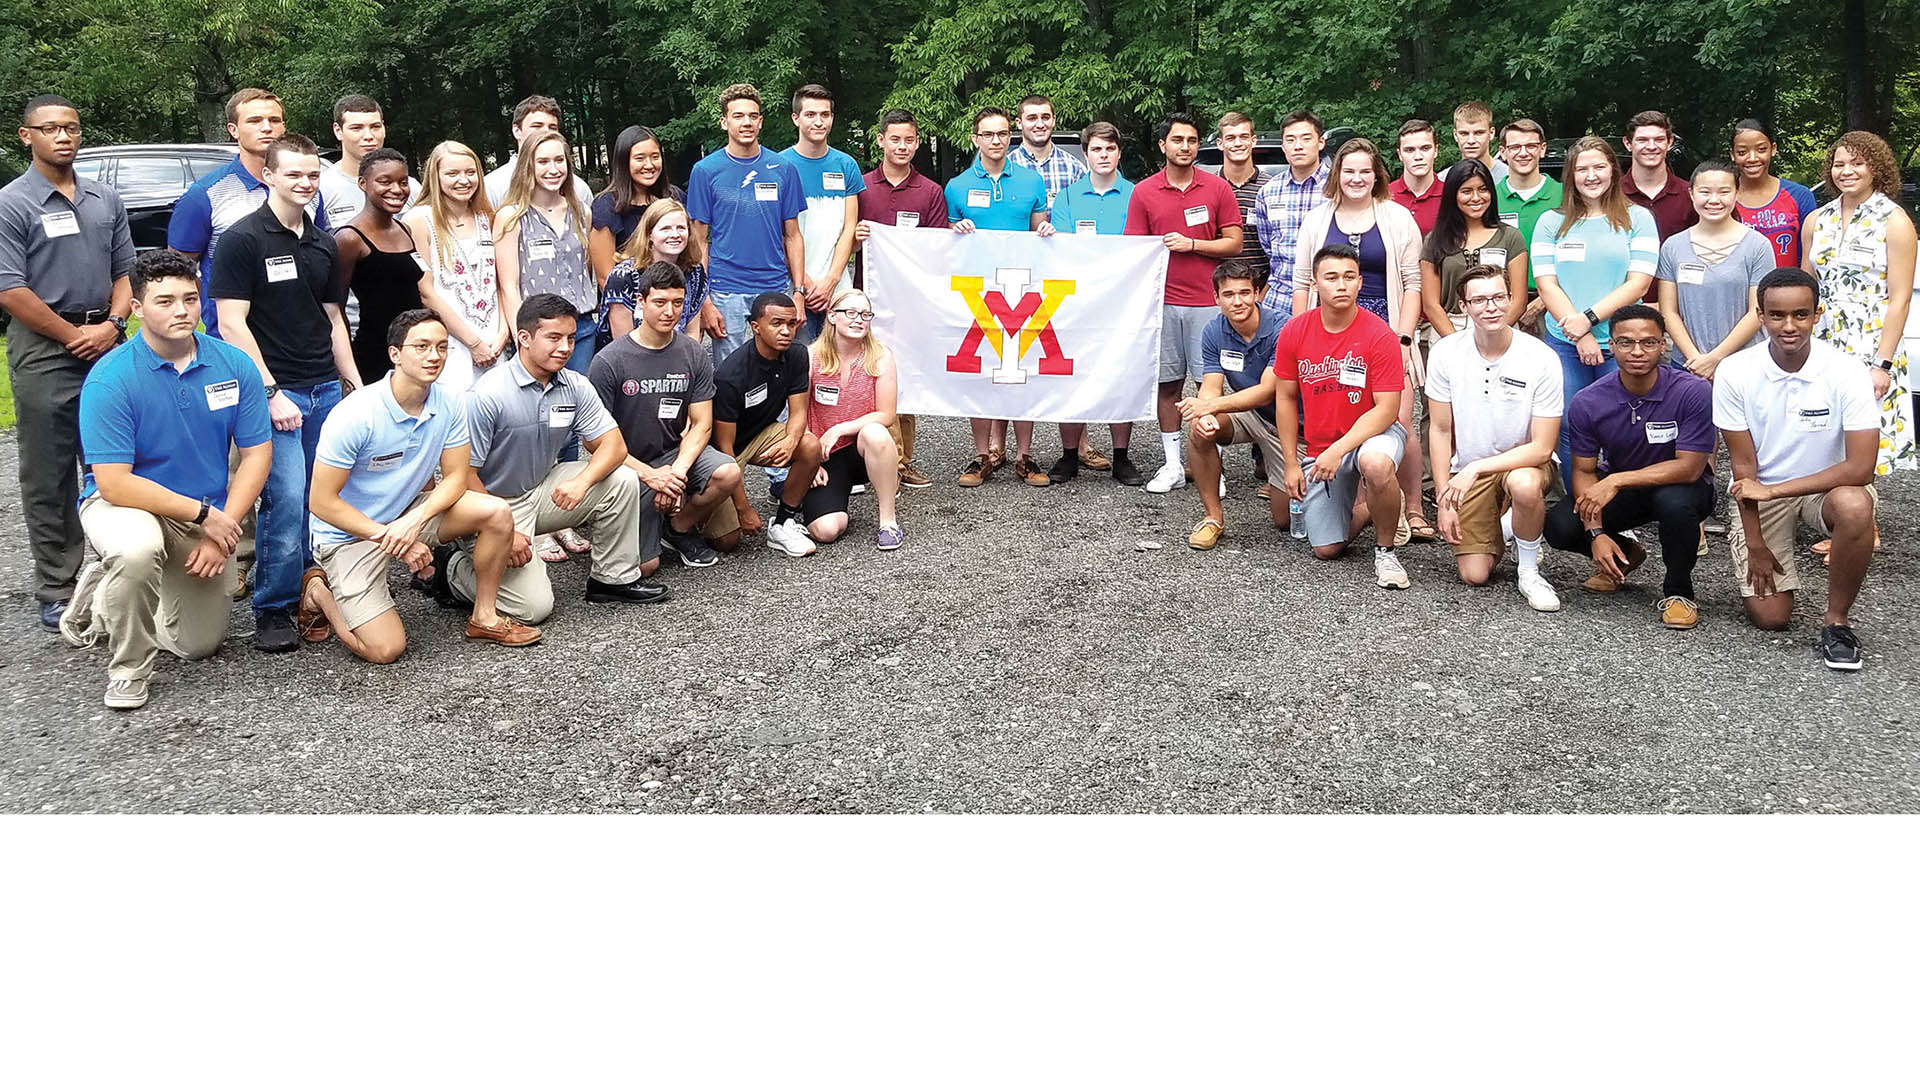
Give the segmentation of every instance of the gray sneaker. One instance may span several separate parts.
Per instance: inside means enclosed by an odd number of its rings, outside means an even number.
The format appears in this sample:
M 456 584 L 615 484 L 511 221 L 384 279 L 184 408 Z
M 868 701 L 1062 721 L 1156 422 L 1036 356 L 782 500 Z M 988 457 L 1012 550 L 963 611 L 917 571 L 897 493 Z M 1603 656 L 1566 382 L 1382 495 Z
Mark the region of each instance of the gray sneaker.
M 104 571 L 103 563 L 94 560 L 83 568 L 76 582 L 75 590 L 59 622 L 59 633 L 70 646 L 85 649 L 98 642 L 100 631 L 93 624 L 92 618 L 97 592 Z
M 109 709 L 124 710 L 138 709 L 148 702 L 148 685 L 146 679 L 113 679 L 109 682 L 104 698 L 104 703 Z

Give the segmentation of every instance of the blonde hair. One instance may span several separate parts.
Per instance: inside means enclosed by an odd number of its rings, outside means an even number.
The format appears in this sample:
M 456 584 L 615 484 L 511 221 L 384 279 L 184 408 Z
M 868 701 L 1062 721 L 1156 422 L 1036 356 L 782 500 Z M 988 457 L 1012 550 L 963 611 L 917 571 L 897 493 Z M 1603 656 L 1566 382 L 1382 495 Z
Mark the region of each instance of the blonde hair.
M 1585 202 L 1575 183 L 1576 169 L 1579 157 L 1585 152 L 1598 151 L 1605 155 L 1611 172 L 1610 189 L 1600 198 L 1600 206 L 1611 227 L 1616 231 L 1624 232 L 1631 228 L 1630 203 L 1625 195 L 1623 178 L 1618 159 L 1608 141 L 1600 137 L 1589 135 L 1578 140 L 1568 149 L 1563 172 L 1563 200 L 1560 209 L 1562 220 L 1555 235 L 1557 240 L 1565 238 L 1579 220 L 1585 216 Z
M 812 347 L 813 358 L 821 375 L 833 375 L 839 373 L 841 358 L 838 351 L 837 339 L 839 335 L 836 327 L 833 332 L 823 333 L 817 338 Z M 877 377 L 880 373 L 880 363 L 887 350 L 870 329 L 865 341 L 864 353 L 860 364 L 868 377 Z M 859 296 L 871 306 L 871 299 L 863 290 L 847 289 L 835 294 L 829 305 L 829 315 L 849 297 Z
M 676 212 L 689 217 L 688 242 L 675 263 L 684 271 L 704 263 L 706 259 L 705 248 L 698 236 L 691 228 L 691 219 L 683 205 L 673 198 L 660 198 L 647 205 L 639 223 L 617 253 L 618 258 L 633 261 L 638 270 L 652 263 L 651 232 L 668 215 Z
M 451 157 L 465 157 L 473 161 L 475 172 L 475 191 L 468 201 L 468 208 L 476 223 L 483 217 L 491 221 L 493 210 L 486 192 L 478 155 L 466 145 L 449 139 L 436 145 L 426 159 L 420 201 L 427 209 L 435 236 L 444 235 L 452 236 L 448 210 L 452 197 L 443 189 L 440 177 L 441 166 Z M 451 243 L 439 248 L 438 260 L 447 270 L 452 270 L 459 246 Z
M 536 157 L 539 147 L 550 141 L 560 141 L 567 165 L 567 176 L 561 185 L 561 195 L 572 214 L 574 230 L 584 248 L 587 242 L 587 210 L 579 203 L 574 190 L 574 178 L 570 142 L 558 132 L 535 132 L 522 142 L 499 216 L 496 232 L 503 234 L 510 230 L 531 207 L 537 183 L 534 174 Z

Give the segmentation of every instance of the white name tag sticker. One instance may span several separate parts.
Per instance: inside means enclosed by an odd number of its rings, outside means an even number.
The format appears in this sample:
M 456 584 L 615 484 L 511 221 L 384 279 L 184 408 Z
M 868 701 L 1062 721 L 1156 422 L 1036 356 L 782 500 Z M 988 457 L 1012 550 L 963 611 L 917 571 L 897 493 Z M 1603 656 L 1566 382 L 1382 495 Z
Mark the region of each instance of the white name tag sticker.
M 754 188 L 756 201 L 763 202 L 778 202 L 778 184 L 773 182 L 756 182 Z
M 1518 228 L 1520 218 L 1517 212 L 1512 213 L 1500 213 L 1498 216 L 1500 221 L 1504 224 Z
M 1245 355 L 1242 351 L 1222 350 L 1219 355 L 1221 368 L 1225 371 L 1239 373 L 1245 371 Z
M 1645 426 L 1646 441 L 1650 444 L 1662 444 L 1673 443 L 1677 440 L 1678 428 L 1677 420 L 1663 422 L 1648 422 Z
M 239 384 L 237 380 L 226 380 L 226 381 L 210 384 L 204 388 L 209 411 L 216 411 L 234 407 L 239 401 Z
M 1508 253 L 1504 247 L 1490 246 L 1479 249 L 1479 264 L 1503 268 L 1507 265 Z
M 426 273 L 430 272 L 430 267 L 424 258 L 418 251 L 410 253 L 413 262 L 422 273 Z
M 275 256 L 267 258 L 264 262 L 266 278 L 269 283 L 279 283 L 296 280 L 298 276 L 297 262 L 294 256 Z
M 1209 207 L 1204 205 L 1184 208 L 1184 215 L 1185 225 L 1194 226 L 1207 223 L 1210 219 L 1210 212 Z
M 769 392 L 769 385 L 763 383 L 748 390 L 744 397 L 744 404 L 748 407 L 758 406 L 767 400 Z
M 1585 262 L 1586 248 L 1583 241 L 1562 241 L 1555 246 L 1555 255 L 1556 261 L 1567 262 Z
M 817 384 L 814 388 L 814 398 L 817 403 L 827 406 L 837 405 L 840 394 L 840 388 L 836 386 Z
M 920 225 L 921 216 L 918 212 L 897 211 L 895 225 L 904 228 L 914 228 Z
M 1677 272 L 1677 283 L 1684 285 L 1700 285 L 1704 283 L 1708 268 L 1704 262 L 1688 262 L 1680 265 Z
M 571 428 L 577 411 L 577 405 L 572 403 L 554 405 L 549 412 L 548 423 L 549 428 Z
M 557 245 L 554 239 L 540 239 L 529 242 L 528 249 L 529 261 L 534 262 L 552 261 L 556 256 Z
M 380 472 L 390 470 L 400 465 L 404 458 L 404 451 L 396 451 L 374 456 L 369 459 L 367 469 L 371 472 Z
M 670 397 L 662 397 L 659 402 L 657 415 L 660 420 L 673 420 L 679 417 L 682 407 L 682 399 Z
M 844 191 L 846 187 L 844 174 L 839 172 L 827 172 L 822 174 L 823 184 L 824 189 L 828 191 Z
M 967 194 L 967 207 L 972 208 L 985 208 L 991 206 L 991 192 L 985 189 L 970 189 Z
M 46 236 L 50 238 L 76 235 L 80 234 L 80 226 L 75 213 L 71 211 L 58 211 L 60 212 L 42 213 L 41 220 Z
M 1364 362 L 1346 362 L 1341 364 L 1339 380 L 1340 385 L 1352 387 L 1364 387 L 1366 383 L 1367 371 Z
M 1797 410 L 1795 416 L 1795 430 L 1803 432 L 1817 432 L 1830 430 L 1832 426 L 1832 411 L 1828 408 L 1806 408 Z
M 1842 264 L 1861 267 L 1870 267 L 1876 264 L 1876 250 L 1871 246 L 1854 243 L 1850 243 L 1842 249 L 1839 260 Z

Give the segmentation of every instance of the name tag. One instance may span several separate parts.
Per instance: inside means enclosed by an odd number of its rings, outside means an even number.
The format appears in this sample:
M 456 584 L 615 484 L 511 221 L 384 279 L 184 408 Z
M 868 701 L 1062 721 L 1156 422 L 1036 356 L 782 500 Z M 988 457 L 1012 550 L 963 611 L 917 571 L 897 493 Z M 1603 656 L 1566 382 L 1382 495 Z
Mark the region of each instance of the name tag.
M 657 415 L 660 420 L 673 420 L 679 417 L 682 406 L 682 399 L 670 397 L 662 397 L 659 402 Z
M 1503 269 L 1507 264 L 1508 254 L 1505 248 L 1496 246 L 1490 246 L 1479 249 L 1479 261 L 1481 265 L 1487 265 Z
M 239 384 L 237 380 L 229 380 L 207 385 L 204 389 L 209 411 L 216 411 L 234 407 L 239 399 Z
M 972 208 L 985 208 L 991 205 L 991 192 L 985 189 L 970 189 L 967 194 L 967 207 Z
M 1516 211 L 1512 213 L 1500 213 L 1498 217 L 1501 223 L 1518 228 L 1520 217 Z
M 749 390 L 745 395 L 744 400 L 745 406 L 750 407 L 758 406 L 767 400 L 769 389 L 768 384 L 761 384 Z
M 1210 219 L 1209 207 L 1204 205 L 1184 208 L 1185 225 L 1194 226 L 1207 223 Z
M 844 174 L 839 172 L 827 172 L 822 174 L 823 184 L 824 189 L 828 191 L 844 191 L 846 186 Z
M 430 272 L 430 267 L 424 258 L 418 251 L 410 253 L 412 261 L 423 274 Z
M 816 402 L 822 405 L 829 406 L 837 405 L 840 393 L 840 388 L 836 386 L 817 384 L 814 388 L 814 397 Z
M 531 241 L 528 248 L 529 254 L 529 261 L 534 262 L 552 261 L 556 256 L 557 242 L 553 239 L 540 239 Z
M 1677 440 L 1678 428 L 1677 420 L 1664 422 L 1648 422 L 1645 426 L 1646 441 L 1650 444 L 1664 444 L 1673 443 Z
M 492 248 L 495 242 L 489 237 L 482 237 L 477 240 L 477 246 L 485 248 Z
M 774 182 L 755 182 L 755 200 L 762 202 L 778 202 L 778 184 Z
M 1357 362 L 1348 362 L 1341 365 L 1338 381 L 1340 385 L 1352 387 L 1364 387 L 1366 383 L 1367 371 L 1365 364 Z
M 1830 430 L 1832 425 L 1832 412 L 1827 408 L 1797 410 L 1795 421 L 1795 430 L 1803 432 L 1817 432 Z
M 1076 220 L 1075 225 L 1075 231 L 1076 235 L 1097 235 L 1097 222 L 1092 220 Z
M 266 278 L 269 283 L 279 283 L 296 280 L 298 276 L 297 262 L 294 256 L 275 256 L 267 258 L 264 262 Z
M 918 212 L 897 211 L 895 224 L 899 227 L 914 228 L 919 226 L 921 217 Z
M 1708 268 L 1704 262 L 1691 262 L 1680 264 L 1677 274 L 1677 283 L 1685 285 L 1699 285 L 1704 283 Z
M 1850 243 L 1841 251 L 1839 260 L 1842 264 L 1860 267 L 1870 267 L 1876 264 L 1876 250 L 1872 246 L 1854 243 Z
M 1223 370 L 1238 373 L 1245 371 L 1245 355 L 1242 351 L 1222 350 L 1220 354 L 1220 364 Z
M 79 235 L 80 229 L 76 214 L 71 211 L 62 211 L 41 214 L 41 219 L 45 235 L 50 238 Z
M 396 451 L 374 456 L 368 460 L 368 471 L 373 472 L 388 471 L 400 465 L 404 457 L 404 451 Z
M 548 427 L 558 429 L 571 427 L 576 415 L 577 405 L 572 403 L 554 405 L 549 412 Z
M 1567 262 L 1584 262 L 1586 253 L 1585 243 L 1581 241 L 1562 241 L 1555 246 L 1555 255 L 1556 261 Z
M 1507 400 L 1517 400 L 1523 395 L 1527 388 L 1526 381 L 1507 376 L 1502 376 L 1499 380 L 1503 394 L 1503 398 Z

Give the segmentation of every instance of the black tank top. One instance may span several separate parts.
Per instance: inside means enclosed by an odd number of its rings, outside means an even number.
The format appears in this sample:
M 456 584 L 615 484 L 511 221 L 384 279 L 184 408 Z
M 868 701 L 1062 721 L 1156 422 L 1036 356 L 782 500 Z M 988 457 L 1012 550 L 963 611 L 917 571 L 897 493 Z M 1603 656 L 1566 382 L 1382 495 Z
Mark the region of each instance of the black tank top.
M 391 370 L 387 344 L 388 327 L 399 313 L 422 306 L 418 283 L 425 274 L 416 260 L 417 249 L 411 246 L 404 252 L 389 252 L 381 249 L 357 227 L 348 225 L 363 241 L 369 250 L 356 264 L 349 287 L 359 303 L 359 326 L 352 342 L 353 355 L 363 384 L 375 383 Z

